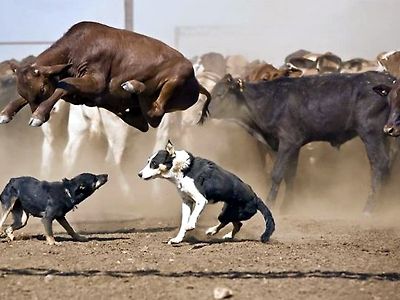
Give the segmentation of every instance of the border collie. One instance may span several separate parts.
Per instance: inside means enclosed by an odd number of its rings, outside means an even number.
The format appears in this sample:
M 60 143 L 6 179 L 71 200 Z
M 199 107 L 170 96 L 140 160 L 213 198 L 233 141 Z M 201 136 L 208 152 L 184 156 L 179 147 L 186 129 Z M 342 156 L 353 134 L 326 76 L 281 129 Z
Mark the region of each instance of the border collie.
M 0 229 L 11 211 L 13 218 L 13 223 L 5 231 L 10 240 L 14 239 L 13 231 L 20 229 L 26 225 L 30 215 L 41 218 L 44 226 L 46 239 L 47 243 L 51 245 L 59 245 L 60 243 L 55 241 L 53 236 L 52 223 L 55 218 L 74 240 L 83 241 L 87 241 L 87 238 L 76 233 L 65 218 L 65 215 L 77 205 L 91 195 L 100 187 L 108 181 L 108 174 L 96 175 L 88 173 L 83 173 L 69 180 L 65 178 L 60 182 L 54 182 L 40 181 L 35 178 L 26 176 L 24 177 L 12 178 L 6 186 L 0 196 L 0 201 L 3 212 L 0 222 Z
M 250 187 L 235 175 L 223 169 L 213 162 L 202 158 L 193 156 L 191 153 L 183 150 L 175 151 L 174 147 L 169 140 L 164 150 L 161 150 L 152 155 L 148 160 L 147 165 L 139 172 L 138 176 L 146 180 L 154 178 L 165 178 L 175 184 L 182 199 L 182 217 L 180 229 L 176 237 L 169 240 L 168 243 L 173 244 L 180 243 L 184 238 L 186 231 L 194 229 L 199 216 L 207 203 L 215 203 L 220 201 L 224 201 L 224 207 L 220 215 L 218 216 L 219 224 L 206 230 L 206 235 L 215 235 L 224 227 L 229 223 L 233 223 L 233 230 L 222 238 L 227 239 L 232 239 L 239 231 L 242 225 L 241 221 L 248 220 L 259 210 L 263 215 L 266 225 L 265 231 L 261 237 L 261 242 L 267 242 L 275 228 L 274 220 L 269 209 Z

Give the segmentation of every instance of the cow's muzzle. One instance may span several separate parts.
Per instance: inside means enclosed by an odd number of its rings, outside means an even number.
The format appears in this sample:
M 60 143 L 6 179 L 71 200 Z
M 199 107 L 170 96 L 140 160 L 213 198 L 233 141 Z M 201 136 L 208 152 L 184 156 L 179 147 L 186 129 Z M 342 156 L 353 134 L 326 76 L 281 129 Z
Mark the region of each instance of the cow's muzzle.
M 394 137 L 396 137 L 400 135 L 400 131 L 399 128 L 394 127 L 396 126 L 386 124 L 383 129 L 384 133 L 387 135 Z

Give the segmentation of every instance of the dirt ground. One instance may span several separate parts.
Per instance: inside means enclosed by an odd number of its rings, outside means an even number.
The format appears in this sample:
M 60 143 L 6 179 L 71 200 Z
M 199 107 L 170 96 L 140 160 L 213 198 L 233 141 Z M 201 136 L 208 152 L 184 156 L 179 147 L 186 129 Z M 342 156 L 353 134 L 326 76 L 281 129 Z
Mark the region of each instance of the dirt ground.
M 17 240 L 12 242 L 0 238 L 0 299 L 213 299 L 213 288 L 224 287 L 232 290 L 234 299 L 400 299 L 400 205 L 396 199 L 384 202 L 372 216 L 366 217 L 361 214 L 369 188 L 369 166 L 360 141 L 345 144 L 339 152 L 324 144 L 318 145 L 318 151 L 313 153 L 315 163 L 311 164 L 307 151 L 302 153 L 296 185 L 296 200 L 291 214 L 280 215 L 277 208 L 273 209 L 277 226 L 270 242 L 265 244 L 258 242 L 264 226 L 260 215 L 247 222 L 235 240 L 230 242 L 215 238 L 208 238 L 204 233 L 207 228 L 215 224 L 220 204 L 207 208 L 196 229 L 189 233 L 181 245 L 173 246 L 163 243 L 177 233 L 180 219 L 180 200 L 172 185 L 164 181 L 143 182 L 136 175 L 151 153 L 154 131 L 144 135 L 135 135 L 129 143 L 123 167 L 133 188 L 129 195 L 122 195 L 112 167 L 104 163 L 105 142 L 89 140 L 74 171 L 110 172 L 110 181 L 74 211 L 67 215 L 73 227 L 90 238 L 88 243 L 73 242 L 59 226 L 55 226 L 56 239 L 62 242 L 62 246 L 47 246 L 44 239 L 42 227 L 38 219 L 30 219 L 26 228 L 16 232 Z M 178 148 L 185 147 L 194 153 L 211 159 L 240 176 L 264 199 L 268 189 L 267 172 L 259 161 L 260 155 L 252 138 L 236 127 L 226 127 L 221 131 L 217 128 L 209 129 L 208 125 L 200 129 L 200 135 L 189 134 L 190 139 L 185 142 L 174 137 Z M 20 121 L 0 128 L 2 138 L 0 180 L 3 187 L 12 176 L 32 175 L 49 180 L 58 180 L 66 175 L 59 161 L 55 163 L 54 174 L 47 176 L 41 175 L 39 170 L 41 133 L 39 129 L 27 127 L 28 116 L 20 115 Z M 398 195 L 395 181 L 393 195 Z
M 177 232 L 178 220 L 154 218 L 135 219 L 124 221 L 93 222 L 75 223 L 82 233 L 87 234 L 90 240 L 85 243 L 74 242 L 57 227 L 57 238 L 63 245 L 51 247 L 45 244 L 40 224 L 32 224 L 12 243 L 4 241 L 0 242 L 0 299 L 7 299 L 118 299 L 213 299 L 213 288 L 224 287 L 232 290 L 234 299 L 400 299 L 400 226 L 390 222 L 378 225 L 376 218 L 351 220 L 347 219 L 318 219 L 310 217 L 277 217 L 277 230 L 268 244 L 261 244 L 258 239 L 263 227 L 259 219 L 247 223 L 234 241 L 226 242 L 216 238 L 208 239 L 204 233 L 207 227 L 213 224 L 213 220 L 201 220 L 195 232 L 189 234 L 187 240 L 179 246 L 173 246 L 163 243 Z

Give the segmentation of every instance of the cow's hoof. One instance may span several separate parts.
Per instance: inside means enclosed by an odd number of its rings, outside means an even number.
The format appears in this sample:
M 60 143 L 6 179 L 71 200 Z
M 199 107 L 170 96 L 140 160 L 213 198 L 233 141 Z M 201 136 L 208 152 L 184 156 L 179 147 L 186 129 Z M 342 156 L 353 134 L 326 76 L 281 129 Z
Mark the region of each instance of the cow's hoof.
M 129 82 L 126 82 L 122 84 L 121 87 L 126 91 L 133 94 L 136 94 L 137 92 L 134 86 Z
M 31 118 L 29 122 L 29 126 L 36 127 L 37 127 L 41 126 L 44 122 L 39 119 L 35 118 Z
M 10 122 L 11 120 L 11 118 L 9 116 L 5 115 L 0 115 L 0 124 L 5 124 Z
M 130 80 L 132 81 L 128 81 L 121 84 L 121 87 L 126 91 L 132 94 L 139 94 L 143 93 L 146 88 L 146 86 L 142 83 L 135 80 Z

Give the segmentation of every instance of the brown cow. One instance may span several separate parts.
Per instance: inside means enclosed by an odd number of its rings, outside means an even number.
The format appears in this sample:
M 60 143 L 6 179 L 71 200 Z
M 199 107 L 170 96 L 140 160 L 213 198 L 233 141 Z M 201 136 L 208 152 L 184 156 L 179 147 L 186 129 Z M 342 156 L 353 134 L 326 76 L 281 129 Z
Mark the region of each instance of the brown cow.
M 249 69 L 247 74 L 245 75 L 244 79 L 247 81 L 257 81 L 261 80 L 268 81 L 276 79 L 281 77 L 288 76 L 288 70 L 280 69 L 275 68 L 273 65 L 266 63 L 261 63 L 257 65 L 255 65 Z
M 206 94 L 209 102 L 209 94 L 196 80 L 191 62 L 180 53 L 160 41 L 143 35 L 93 22 L 82 22 L 75 25 L 49 48 L 39 55 L 34 63 L 26 66 L 12 66 L 17 76 L 17 88 L 21 98 L 10 102 L 0 114 L 0 123 L 7 123 L 28 102 L 33 113 L 29 125 L 39 126 L 48 120 L 52 108 L 59 99 L 75 104 L 82 104 L 104 108 L 119 116 L 122 120 L 144 132 L 148 130 L 148 124 L 154 127 L 158 126 L 164 113 L 186 109 L 196 103 L 199 93 Z M 204 118 L 207 110 L 206 104 L 203 111 Z
M 378 62 L 383 68 L 385 70 L 390 74 L 398 79 L 400 78 L 400 51 L 391 51 L 389 52 L 385 52 L 378 55 L 377 58 Z

